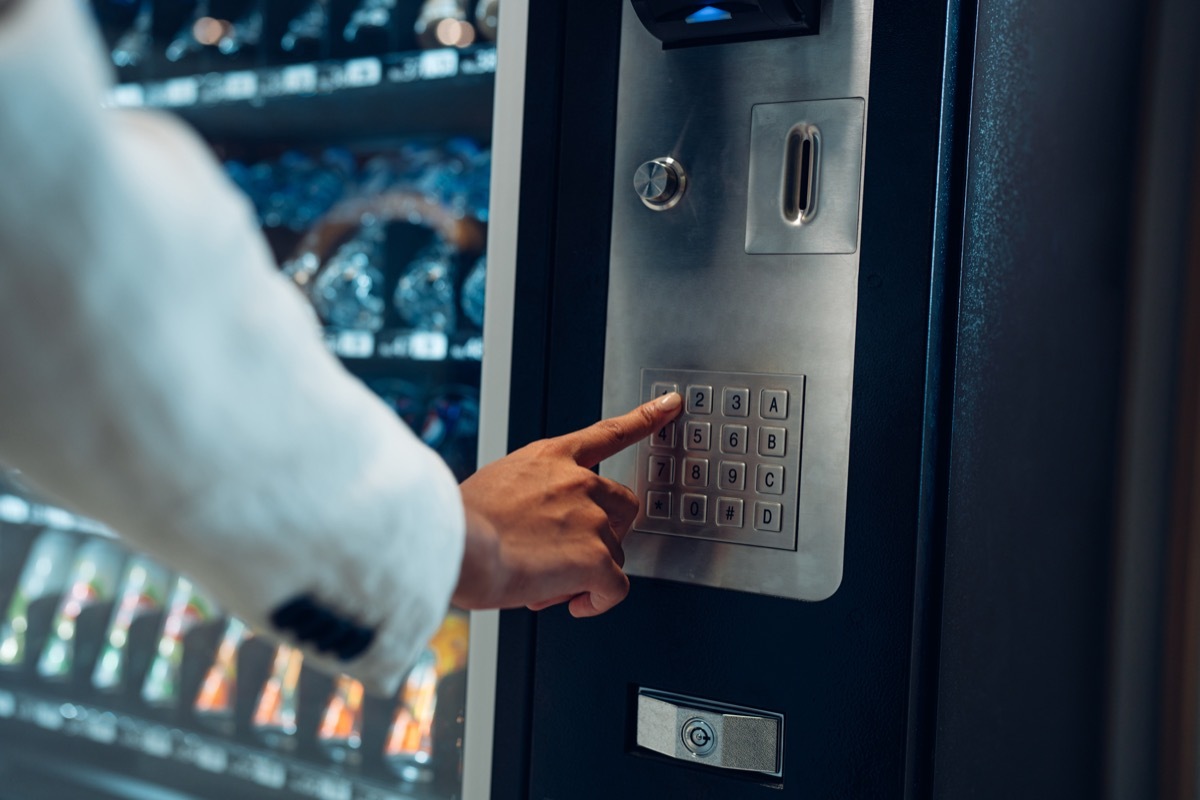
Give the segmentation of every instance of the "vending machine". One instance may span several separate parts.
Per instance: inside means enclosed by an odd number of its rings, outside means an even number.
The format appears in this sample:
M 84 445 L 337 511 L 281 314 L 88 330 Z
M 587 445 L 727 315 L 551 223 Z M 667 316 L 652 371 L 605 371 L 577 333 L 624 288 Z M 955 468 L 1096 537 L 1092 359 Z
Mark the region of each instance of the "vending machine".
M 1166 360 L 1195 301 L 1147 314 L 1163 328 L 1161 347 L 1138 347 L 1140 302 L 1183 294 L 1185 271 L 1172 266 L 1189 228 L 1163 209 L 1200 208 L 1167 157 L 1194 133 L 1198 93 L 1165 79 L 1188 73 L 1154 55 L 1190 51 L 1194 3 L 825 0 L 93 0 L 117 80 L 109 104 L 170 110 L 193 124 L 252 202 L 284 276 L 313 304 L 329 348 L 462 476 L 516 448 L 678 390 L 686 401 L 677 420 L 599 467 L 638 496 L 641 510 L 623 544 L 632 591 L 622 604 L 596 619 L 574 620 L 565 608 L 450 614 L 393 697 L 371 697 L 350 677 L 324 675 L 224 612 L 203 586 L 122 546 L 118 533 L 42 498 L 16 471 L 3 474 L 0 494 L 0 797 L 313 798 L 317 800 L 768 800 L 1156 797 L 1157 692 L 1135 681 L 1166 663 L 1158 599 L 1167 537 L 1153 522 L 1163 454 L 1187 427 L 1145 399 L 1175 390 Z

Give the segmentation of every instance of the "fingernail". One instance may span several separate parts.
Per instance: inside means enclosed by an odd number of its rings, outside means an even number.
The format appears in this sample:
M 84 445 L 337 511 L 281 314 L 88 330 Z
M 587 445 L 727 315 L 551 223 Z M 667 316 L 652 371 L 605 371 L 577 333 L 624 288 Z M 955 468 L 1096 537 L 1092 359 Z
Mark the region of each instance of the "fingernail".
M 682 398 L 680 394 L 676 392 L 672 392 L 659 398 L 659 404 L 662 409 L 669 410 L 673 410 L 679 407 L 682 402 Z

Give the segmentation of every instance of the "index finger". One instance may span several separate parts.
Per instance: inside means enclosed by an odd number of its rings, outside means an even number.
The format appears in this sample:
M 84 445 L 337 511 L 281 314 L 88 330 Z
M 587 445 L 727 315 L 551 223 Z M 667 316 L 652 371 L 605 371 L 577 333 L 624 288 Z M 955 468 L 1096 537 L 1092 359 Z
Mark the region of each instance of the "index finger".
M 669 393 L 644 404 L 623 415 L 606 419 L 561 438 L 577 464 L 589 469 L 600 462 L 658 431 L 677 415 L 682 405 L 682 397 L 677 393 Z

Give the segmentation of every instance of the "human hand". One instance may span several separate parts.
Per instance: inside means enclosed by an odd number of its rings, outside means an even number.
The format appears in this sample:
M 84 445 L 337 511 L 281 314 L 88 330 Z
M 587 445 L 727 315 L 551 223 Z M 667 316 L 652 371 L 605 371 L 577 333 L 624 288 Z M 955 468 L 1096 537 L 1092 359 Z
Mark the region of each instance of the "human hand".
M 590 471 L 596 464 L 660 430 L 679 413 L 683 399 L 676 392 L 651 401 L 622 416 L 611 418 L 570 434 L 535 442 L 479 470 L 460 486 L 468 523 L 463 564 L 453 602 L 463 608 L 511 608 L 525 605 L 535 611 L 568 600 L 570 612 L 577 617 L 595 616 L 617 605 L 628 594 L 629 582 L 622 570 L 624 556 L 621 543 L 636 517 L 640 501 L 628 488 Z

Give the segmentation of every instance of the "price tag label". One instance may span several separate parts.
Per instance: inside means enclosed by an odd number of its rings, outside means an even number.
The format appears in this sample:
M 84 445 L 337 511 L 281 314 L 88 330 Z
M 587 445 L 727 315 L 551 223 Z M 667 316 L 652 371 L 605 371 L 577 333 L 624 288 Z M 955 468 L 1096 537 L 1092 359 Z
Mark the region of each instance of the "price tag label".
M 454 49 L 438 49 L 427 51 L 421 54 L 419 65 L 420 77 L 427 80 L 453 77 L 458 73 L 459 53 Z
M 344 65 L 343 76 L 343 82 L 346 87 L 365 87 L 377 85 L 382 81 L 382 62 L 377 58 L 361 58 L 347 61 Z
M 248 100 L 253 98 L 258 92 L 258 78 L 255 72 L 249 71 L 236 71 L 225 74 L 223 78 L 223 92 L 225 99 L 229 101 Z
M 145 754 L 161 758 L 166 758 L 170 756 L 173 750 L 173 743 L 170 729 L 159 726 L 149 726 L 142 731 L 140 748 Z
M 0 499 L 0 520 L 14 524 L 23 524 L 30 519 L 30 504 L 21 498 L 11 495 L 2 495 Z
M 15 716 L 17 709 L 17 700 L 15 695 L 8 691 L 0 690 L 0 718 L 11 718 Z
M 316 91 L 318 82 L 318 71 L 315 65 L 308 64 L 287 67 L 281 73 L 281 88 L 284 94 L 308 94 Z
M 374 354 L 375 338 L 373 333 L 366 331 L 343 331 L 338 334 L 334 350 L 336 354 L 344 358 L 369 358 Z
M 420 332 L 410 335 L 408 349 L 409 357 L 415 360 L 422 360 L 437 361 L 446 359 L 449 349 L 448 337 L 444 333 L 430 332 Z

